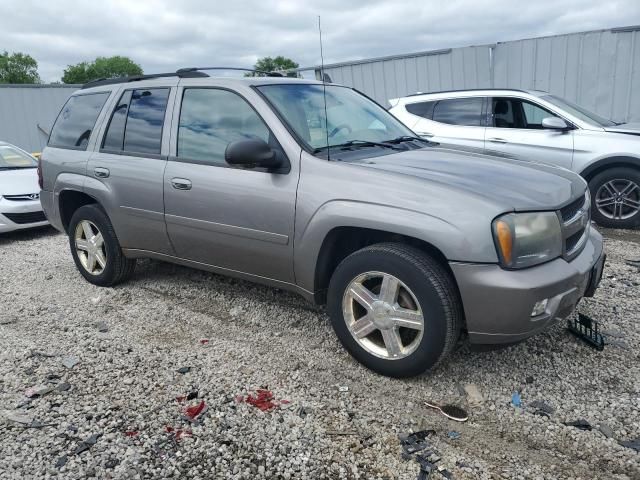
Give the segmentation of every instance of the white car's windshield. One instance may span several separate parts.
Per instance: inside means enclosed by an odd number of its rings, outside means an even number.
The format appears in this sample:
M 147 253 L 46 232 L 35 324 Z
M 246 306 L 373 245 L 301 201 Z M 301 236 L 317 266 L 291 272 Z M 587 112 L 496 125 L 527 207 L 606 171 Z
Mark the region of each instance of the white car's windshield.
M 0 145 L 0 170 L 24 168 L 35 168 L 37 165 L 36 161 L 29 155 L 11 146 L 5 145 Z
M 600 116 L 580 106 L 561 98 L 551 95 L 546 95 L 541 97 L 542 99 L 562 109 L 577 118 L 585 122 L 595 126 L 604 127 L 614 126 L 617 124 L 610 120 Z
M 383 143 L 403 137 L 411 137 L 415 134 L 377 104 L 353 90 L 346 87 L 326 85 L 326 106 L 323 86 L 318 84 L 281 84 L 257 87 L 284 119 L 302 142 L 312 150 L 326 149 L 327 145 L 332 147 L 346 144 L 389 147 Z

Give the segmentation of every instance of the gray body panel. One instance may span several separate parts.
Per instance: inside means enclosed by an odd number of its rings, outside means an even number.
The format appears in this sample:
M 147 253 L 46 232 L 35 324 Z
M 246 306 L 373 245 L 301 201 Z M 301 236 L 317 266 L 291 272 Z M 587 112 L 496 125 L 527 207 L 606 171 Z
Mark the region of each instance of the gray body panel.
M 602 251 L 598 233 L 594 233 L 583 253 L 569 264 L 561 259 L 516 273 L 500 269 L 491 230 L 492 220 L 505 212 L 556 210 L 583 196 L 587 185 L 577 174 L 551 166 L 431 146 L 420 149 L 350 161 L 327 161 L 304 151 L 273 111 L 251 87 L 260 83 L 297 82 L 290 79 L 159 79 L 136 82 L 135 87 L 172 86 L 162 139 L 162 155 L 157 158 L 101 153 L 98 147 L 111 111 L 122 90 L 131 86 L 118 85 L 99 118 L 86 152 L 46 148 L 42 158 L 45 186 L 42 192 L 42 205 L 56 227 L 62 229 L 59 212 L 59 192 L 69 189 L 84 192 L 98 201 L 106 210 L 127 257 L 150 257 L 242 278 L 298 292 L 311 300 L 317 292 L 316 265 L 324 240 L 337 227 L 359 227 L 412 237 L 432 245 L 449 261 L 460 288 L 475 342 L 502 341 L 531 333 L 529 318 L 520 318 L 520 312 L 539 291 L 555 290 L 563 282 L 571 282 L 594 262 L 597 251 Z M 183 87 L 229 88 L 245 98 L 269 127 L 289 160 L 289 173 L 271 173 L 193 162 L 176 157 L 178 121 Z M 502 296 L 506 282 L 516 279 L 518 295 L 513 295 L 515 316 L 504 310 L 491 317 L 479 315 L 483 307 L 477 304 L 474 282 L 481 282 L 485 272 L 495 283 L 488 282 L 489 293 Z M 174 187 L 175 179 L 189 181 L 189 190 Z M 110 171 L 107 179 L 95 176 L 96 168 Z M 540 279 L 548 276 L 554 287 L 545 288 Z

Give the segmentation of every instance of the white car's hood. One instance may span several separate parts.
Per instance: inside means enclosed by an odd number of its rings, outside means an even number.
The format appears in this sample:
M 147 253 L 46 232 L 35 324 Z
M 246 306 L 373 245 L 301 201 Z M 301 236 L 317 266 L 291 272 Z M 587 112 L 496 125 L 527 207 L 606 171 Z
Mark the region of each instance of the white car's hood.
M 636 135 L 640 135 L 640 123 L 627 123 L 609 127 L 604 127 L 605 131 L 619 133 L 631 134 Z
M 18 195 L 39 193 L 40 189 L 38 183 L 37 172 L 37 168 L 19 168 L 21 169 L 5 170 L 0 170 L 0 196 L 9 195 Z

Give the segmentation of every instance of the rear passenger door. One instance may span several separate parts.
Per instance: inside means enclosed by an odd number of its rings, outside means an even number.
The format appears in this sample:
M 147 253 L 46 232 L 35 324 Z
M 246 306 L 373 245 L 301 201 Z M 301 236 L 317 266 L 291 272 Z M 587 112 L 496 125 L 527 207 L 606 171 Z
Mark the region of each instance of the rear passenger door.
M 106 124 L 102 129 L 97 150 L 90 158 L 87 169 L 88 182 L 86 188 L 87 192 L 100 199 L 108 214 L 122 247 L 171 254 L 172 250 L 166 231 L 164 220 L 163 185 L 163 176 L 166 163 L 168 143 L 168 132 L 163 128 L 171 114 L 175 92 L 170 86 L 159 86 L 141 87 L 136 84 L 127 84 L 118 93 L 118 99 Z
M 413 126 L 413 130 L 420 135 L 433 141 L 438 142 L 445 146 L 455 146 L 470 147 L 480 151 L 484 148 L 485 122 L 486 115 L 483 115 L 485 102 L 484 97 L 470 97 L 464 98 L 444 99 L 407 105 L 406 107 L 409 112 L 422 118 Z
M 179 257 L 213 266 L 227 273 L 237 272 L 289 283 L 293 283 L 293 234 L 300 148 L 288 143 L 284 149 L 264 119 L 267 115 L 272 126 L 277 122 L 273 113 L 253 90 L 240 92 L 220 87 L 185 87 L 178 93 L 182 100 L 180 107 L 174 116 L 175 125 L 172 129 L 172 155 L 169 159 L 165 175 L 165 217 L 169 236 Z M 272 173 L 259 169 L 232 168 L 224 161 L 225 150 L 230 142 L 256 137 L 267 142 L 291 167 L 287 173 Z

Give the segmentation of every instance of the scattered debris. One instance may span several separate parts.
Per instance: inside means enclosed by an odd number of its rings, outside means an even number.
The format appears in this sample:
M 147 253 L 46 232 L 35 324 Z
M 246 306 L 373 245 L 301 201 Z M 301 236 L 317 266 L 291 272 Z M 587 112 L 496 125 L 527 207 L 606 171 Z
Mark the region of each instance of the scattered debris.
M 555 409 L 547 403 L 541 400 L 536 400 L 529 403 L 529 407 L 534 408 L 534 414 L 539 415 L 548 416 L 554 413 Z
M 165 426 L 165 432 L 171 434 L 176 442 L 179 441 L 183 437 L 188 436 L 192 436 L 192 430 L 177 429 L 173 427 L 169 426 Z
M 66 455 L 62 455 L 57 461 L 55 465 L 55 467 L 59 469 L 66 465 L 68 459 Z
M 202 401 L 198 404 L 190 407 L 185 407 L 184 411 L 185 415 L 189 421 L 193 421 L 206 410 L 206 405 L 204 401 Z
M 72 369 L 73 367 L 79 363 L 79 361 L 78 357 L 72 356 L 67 356 L 62 359 L 62 365 L 68 369 Z
M 569 426 L 570 426 L 586 431 L 591 431 L 592 427 L 589 422 L 583 419 L 580 419 L 575 421 L 569 422 L 564 422 L 564 425 Z
M 4 418 L 9 421 L 12 422 L 24 425 L 30 425 L 33 421 L 33 417 L 27 415 L 17 414 L 6 410 L 3 414 Z
M 205 338 L 203 338 L 199 340 L 199 343 L 202 345 L 208 345 L 209 343 L 209 339 Z
M 98 433 L 99 434 L 94 434 L 89 437 L 83 441 L 80 442 L 72 454 L 77 455 L 85 451 L 90 449 L 92 446 L 96 444 L 98 439 L 102 434 Z
M 31 358 L 36 357 L 51 358 L 57 356 L 54 354 L 50 354 L 41 352 L 34 349 L 32 349 L 26 358 L 28 359 Z
M 511 403 L 513 407 L 519 408 L 523 405 L 522 404 L 520 393 L 516 391 L 512 394 Z
M 71 385 L 69 383 L 65 382 L 64 382 L 57 385 L 56 390 L 60 392 L 64 392 L 69 390 L 71 389 Z
M 613 438 L 614 436 L 614 431 L 609 425 L 602 423 L 599 426 L 599 430 L 605 437 L 609 438 Z
M 423 402 L 426 406 L 439 411 L 443 415 L 448 418 L 455 421 L 463 422 L 467 421 L 469 417 L 467 412 L 461 408 L 453 405 L 446 405 L 440 406 L 426 402 Z
M 410 434 L 403 434 L 399 435 L 399 439 L 401 443 L 403 449 L 405 453 L 410 454 L 422 451 L 428 448 L 431 444 L 426 440 L 426 438 L 437 433 L 433 430 L 424 430 Z
M 451 473 L 443 467 L 436 467 L 436 463 L 441 460 L 426 438 L 437 433 L 433 430 L 425 430 L 410 434 L 402 434 L 398 436 L 403 449 L 403 458 L 407 460 L 415 460 L 420 465 L 420 469 L 417 480 L 426 480 L 433 472 L 437 472 L 443 477 L 448 479 L 451 478 Z
M 109 330 L 108 325 L 103 321 L 99 321 L 101 322 L 97 322 L 96 325 L 97 328 L 100 333 L 107 333 Z
M 130 431 L 126 431 L 125 434 L 128 437 L 134 437 L 138 436 L 139 432 L 140 431 L 132 430 Z
M 192 391 L 185 395 L 184 395 L 176 397 L 176 401 L 180 403 L 185 403 L 183 402 L 188 401 L 199 398 L 198 397 L 199 393 L 198 391 Z
M 1 320 L 0 323 L 0 325 L 8 325 L 12 324 L 17 323 L 17 319 L 13 318 L 11 319 L 5 320 Z
M 240 403 L 245 402 L 265 412 L 281 405 L 285 405 L 291 403 L 287 400 L 276 401 L 272 392 L 265 389 L 257 389 L 255 396 L 250 394 L 246 398 L 241 396 L 236 397 L 236 401 Z
M 99 303 L 101 299 L 100 295 L 95 297 L 92 297 L 90 300 L 94 305 Z
M 632 440 L 626 441 L 618 441 L 621 446 L 635 450 L 636 452 L 640 452 L 640 437 L 637 438 Z
M 24 394 L 26 397 L 31 398 L 41 397 L 49 393 L 54 390 L 54 386 L 41 385 L 37 385 L 39 386 L 34 386 L 27 389 Z
M 594 320 L 581 313 L 578 313 L 578 318 L 573 320 L 567 320 L 567 330 L 574 335 L 585 342 L 590 346 L 601 352 L 604 348 L 605 344 L 602 336 L 598 330 L 598 323 Z
M 338 391 L 342 393 L 350 391 L 348 386 L 339 386 L 338 389 Z
M 535 380 L 533 376 L 527 376 L 525 380 L 526 384 L 530 384 L 534 383 Z
M 461 435 L 460 432 L 454 431 L 449 431 L 447 434 L 448 438 L 455 440 L 459 439 Z
M 640 269 L 640 260 L 625 259 L 625 263 L 630 266 Z
M 58 380 L 62 378 L 62 376 L 58 374 L 51 373 L 46 375 L 45 379 L 49 381 L 54 381 Z
M 120 464 L 120 460 L 119 460 L 115 458 L 109 458 L 105 463 L 105 468 L 108 469 L 112 469 L 116 467 L 116 466 Z
M 181 374 L 185 374 L 190 372 L 191 371 L 191 367 L 182 367 L 176 370 L 176 371 Z
M 466 384 L 464 387 L 464 392 L 466 393 L 468 404 L 474 406 L 478 406 L 484 402 L 484 398 L 479 389 L 475 384 Z

